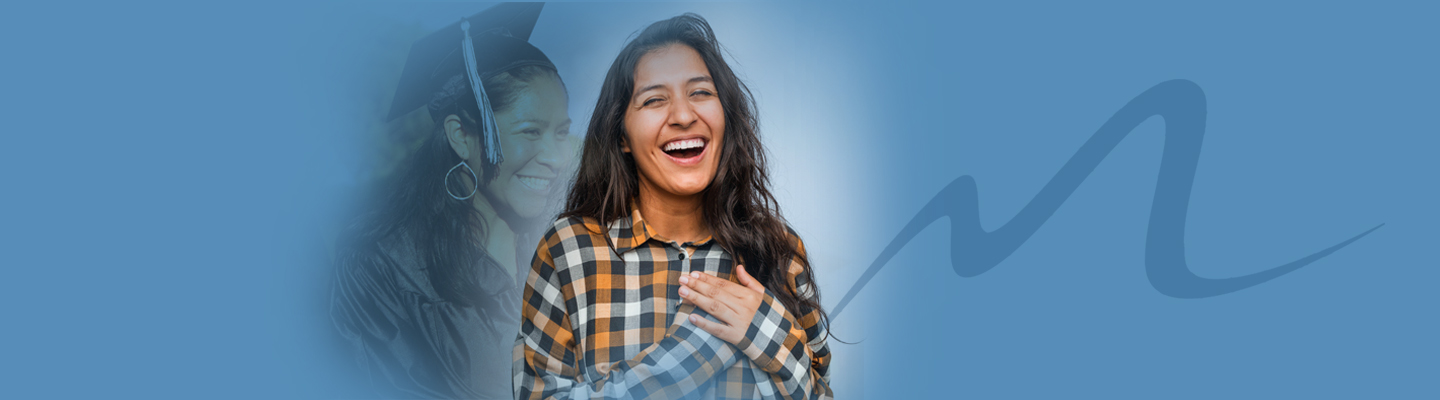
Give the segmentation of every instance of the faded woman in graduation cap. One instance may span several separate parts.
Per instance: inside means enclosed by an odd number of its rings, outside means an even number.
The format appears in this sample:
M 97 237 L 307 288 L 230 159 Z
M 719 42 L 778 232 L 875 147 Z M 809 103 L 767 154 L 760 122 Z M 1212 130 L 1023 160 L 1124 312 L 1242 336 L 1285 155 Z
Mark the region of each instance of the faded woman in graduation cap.
M 331 308 L 333 319 L 366 380 L 383 396 L 408 398 L 511 398 L 512 344 L 519 325 L 520 296 L 517 287 L 534 248 L 534 230 L 552 217 L 552 200 L 569 177 L 575 155 L 564 85 L 548 57 L 527 41 L 541 11 L 541 4 L 504 3 L 462 20 L 412 44 L 393 103 L 390 119 L 414 112 L 427 112 L 435 124 L 424 143 L 380 193 L 375 208 L 352 223 L 336 258 L 338 270 Z

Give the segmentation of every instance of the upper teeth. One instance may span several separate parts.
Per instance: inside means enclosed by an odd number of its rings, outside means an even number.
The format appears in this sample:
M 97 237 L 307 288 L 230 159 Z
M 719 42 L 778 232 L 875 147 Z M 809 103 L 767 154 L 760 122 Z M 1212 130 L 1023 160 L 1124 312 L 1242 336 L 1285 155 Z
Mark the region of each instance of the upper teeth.
M 664 146 L 663 151 L 670 151 L 679 150 L 702 147 L 704 146 L 704 140 L 697 138 L 693 139 L 690 139 L 674 141 L 668 143 Z
M 526 186 L 539 190 L 543 190 L 547 189 L 551 181 L 550 179 L 546 179 L 524 176 L 517 176 L 520 182 Z

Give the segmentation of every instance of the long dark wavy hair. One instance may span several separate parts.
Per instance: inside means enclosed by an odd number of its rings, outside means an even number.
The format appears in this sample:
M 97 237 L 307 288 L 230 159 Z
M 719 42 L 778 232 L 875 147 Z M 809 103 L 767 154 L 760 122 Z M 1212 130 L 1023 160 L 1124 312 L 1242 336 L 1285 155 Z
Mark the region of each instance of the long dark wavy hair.
M 462 195 L 470 192 L 470 188 L 493 179 L 495 167 L 470 164 L 482 182 L 474 182 L 464 167 L 446 174 L 462 160 L 454 151 L 445 135 L 443 124 L 437 123 L 434 130 L 417 151 L 404 161 L 396 174 L 376 189 L 377 202 L 346 228 L 340 261 L 349 253 L 405 236 L 402 241 L 412 245 L 415 257 L 423 264 L 433 288 L 444 300 L 464 306 L 478 306 L 480 268 L 500 268 L 481 245 L 489 228 L 470 200 L 455 200 L 446 191 Z M 507 110 L 531 81 L 548 77 L 560 80 L 556 70 L 541 66 L 524 66 L 500 73 L 481 82 L 496 114 Z M 481 135 L 480 122 L 475 118 L 477 107 L 474 97 L 468 94 L 444 107 L 429 110 L 437 122 L 452 114 L 457 115 L 467 135 Z M 485 152 L 483 141 L 480 155 Z M 475 196 L 484 195 L 477 190 Z
M 827 326 L 829 321 L 819 303 L 819 295 L 809 263 L 790 240 L 791 232 L 783 219 L 770 188 L 765 155 L 759 135 L 757 115 L 752 94 L 723 59 L 720 45 L 707 21 L 698 15 L 688 13 L 651 24 L 623 48 L 606 75 L 586 136 L 579 170 L 561 217 L 587 217 L 608 224 L 629 215 L 629 206 L 639 195 L 638 171 L 631 155 L 622 151 L 625 114 L 633 92 L 636 66 L 642 55 L 674 43 L 689 46 L 699 53 L 711 75 L 723 108 L 726 128 L 716 175 L 709 186 L 701 192 L 703 218 L 718 243 L 728 251 L 796 317 L 816 309 Z M 793 257 L 804 265 L 803 278 L 812 292 L 800 294 L 789 280 L 788 267 Z

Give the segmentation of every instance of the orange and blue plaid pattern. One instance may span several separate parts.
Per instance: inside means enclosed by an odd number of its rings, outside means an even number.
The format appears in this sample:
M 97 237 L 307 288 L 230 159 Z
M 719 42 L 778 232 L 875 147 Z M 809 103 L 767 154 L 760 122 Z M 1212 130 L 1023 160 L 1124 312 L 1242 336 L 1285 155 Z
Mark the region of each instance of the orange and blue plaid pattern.
M 742 342 L 733 346 L 688 322 L 691 313 L 715 320 L 689 303 L 680 304 L 678 277 L 696 270 L 735 282 L 733 259 L 713 238 L 694 243 L 678 243 L 655 234 L 633 206 L 631 215 L 605 227 L 591 219 L 568 218 L 557 221 L 539 245 L 523 293 L 522 323 L 515 350 L 515 388 L 517 398 L 673 399 L 682 398 L 727 399 L 761 398 L 810 399 L 831 397 L 828 381 L 829 351 L 818 311 L 810 310 L 797 319 L 767 292 Z M 801 278 L 801 263 L 793 261 L 790 269 L 797 293 L 813 293 L 810 283 Z M 803 244 L 792 230 L 790 237 L 799 254 L 804 255 Z

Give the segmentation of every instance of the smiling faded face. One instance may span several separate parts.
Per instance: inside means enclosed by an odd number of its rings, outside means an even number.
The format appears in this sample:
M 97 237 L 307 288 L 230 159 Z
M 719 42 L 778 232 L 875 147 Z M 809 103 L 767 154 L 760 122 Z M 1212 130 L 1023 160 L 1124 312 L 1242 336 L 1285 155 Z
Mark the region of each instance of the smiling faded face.
M 514 102 L 505 109 L 494 114 L 504 158 L 497 168 L 494 180 L 481 188 L 481 192 L 500 210 L 508 209 L 521 218 L 533 218 L 543 212 L 552 185 L 559 184 L 559 177 L 573 159 L 575 147 L 569 134 L 570 122 L 564 89 L 559 80 L 553 77 L 542 77 L 528 83 L 525 89 L 519 91 Z M 483 154 L 477 146 L 473 154 Z
M 626 139 L 623 150 L 632 155 L 638 168 L 641 190 L 654 194 L 683 197 L 693 196 L 707 188 L 716 175 L 725 128 L 724 112 L 711 76 L 700 55 L 691 47 L 681 44 L 672 44 L 645 54 L 637 63 L 635 73 L 635 91 L 624 118 Z

